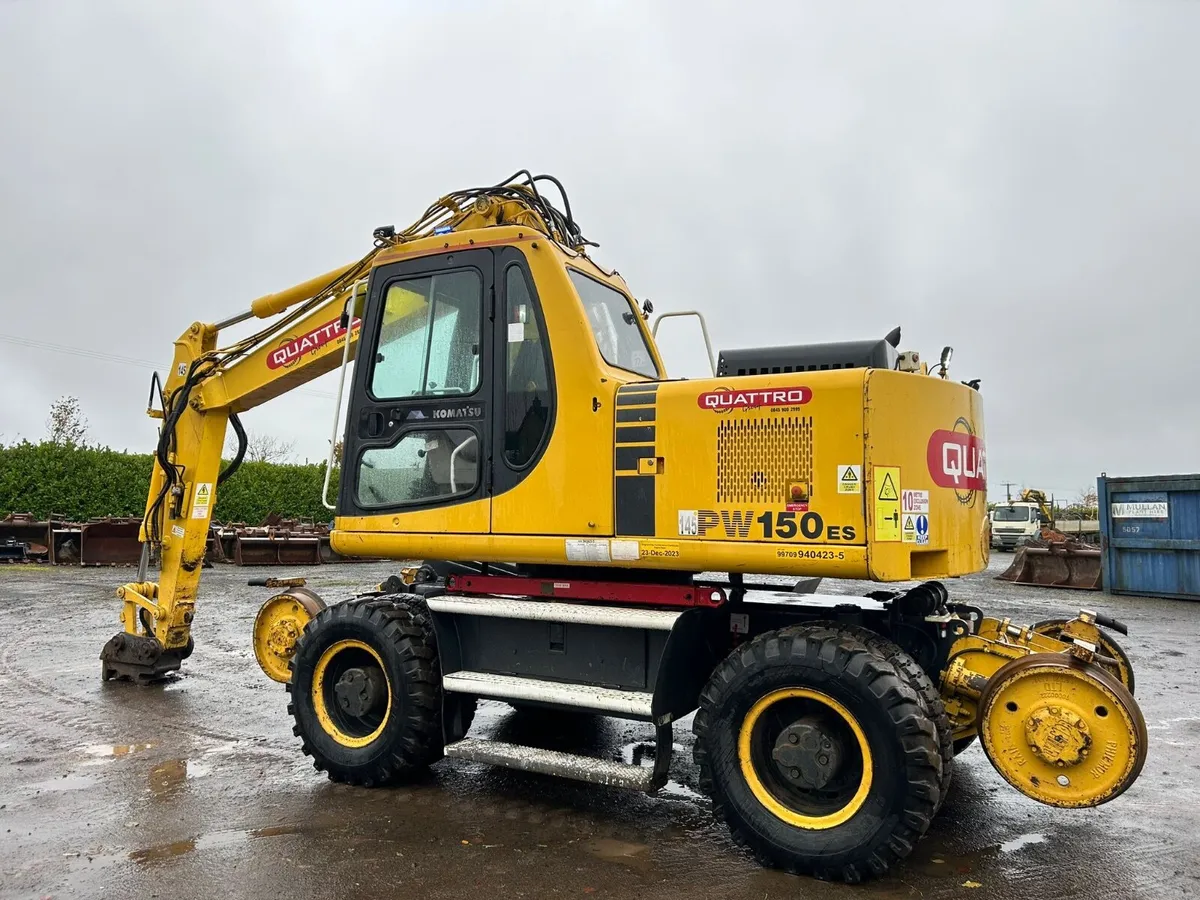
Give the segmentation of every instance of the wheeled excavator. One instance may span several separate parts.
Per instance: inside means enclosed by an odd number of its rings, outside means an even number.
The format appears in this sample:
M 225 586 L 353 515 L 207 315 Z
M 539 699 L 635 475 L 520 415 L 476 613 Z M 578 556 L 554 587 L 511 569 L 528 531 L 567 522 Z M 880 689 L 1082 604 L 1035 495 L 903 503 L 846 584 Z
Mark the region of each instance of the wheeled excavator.
M 1126 627 L 1092 610 L 1029 628 L 953 599 L 945 581 L 984 569 L 988 559 L 985 440 L 979 383 L 950 380 L 947 349 L 934 373 L 893 334 L 884 339 L 711 351 L 712 376 L 688 380 L 667 376 L 648 316 L 619 274 L 596 263 L 559 181 L 523 172 L 495 186 L 448 193 L 409 228 L 379 227 L 364 257 L 254 302 L 248 310 L 216 323 L 195 322 L 179 337 L 167 379 L 153 382 L 149 414 L 161 420 L 137 580 L 119 587 L 122 629 L 102 650 L 103 677 L 150 682 L 173 676 L 189 653 L 210 521 L 224 482 L 235 476 L 241 453 L 222 468 L 227 427 L 246 445 L 239 414 L 336 369 L 349 389 L 342 458 L 333 511 L 332 547 L 340 554 L 398 561 L 387 582 L 331 604 L 297 583 L 265 601 L 255 621 L 252 646 L 266 675 L 284 685 L 301 748 L 335 782 L 378 787 L 402 781 L 447 757 L 647 791 L 662 789 L 669 777 L 675 724 L 693 715 L 694 760 L 717 817 L 766 865 L 849 882 L 880 875 L 911 852 L 947 794 L 956 755 L 977 738 L 995 768 L 1024 795 L 1055 807 L 1091 807 L 1114 799 L 1135 781 L 1145 761 L 1147 737 L 1128 658 L 1112 636 Z M 500 742 L 470 729 L 478 700 L 627 718 L 652 725 L 656 749 L 637 765 Z M 808 589 L 815 577 L 879 582 L 866 596 L 823 595 Z M 227 331 L 252 319 L 264 324 L 244 339 L 226 339 Z M 152 552 L 161 561 L 158 581 L 148 579 Z

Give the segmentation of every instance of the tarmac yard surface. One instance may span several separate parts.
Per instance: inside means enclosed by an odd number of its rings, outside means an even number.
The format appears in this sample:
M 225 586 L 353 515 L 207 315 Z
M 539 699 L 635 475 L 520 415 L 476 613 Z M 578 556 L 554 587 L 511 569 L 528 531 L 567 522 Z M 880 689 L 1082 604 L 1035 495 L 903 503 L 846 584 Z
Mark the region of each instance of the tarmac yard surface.
M 1132 634 L 1122 641 L 1136 666 L 1137 694 L 1149 726 L 1150 754 L 1141 778 L 1127 793 L 1103 808 L 1079 811 L 1055 810 L 1022 797 L 996 774 L 977 745 L 958 757 L 951 793 L 915 854 L 885 879 L 862 886 L 828 884 L 762 869 L 712 821 L 708 802 L 697 792 L 689 719 L 678 724 L 671 784 L 656 797 L 444 760 L 417 784 L 371 791 L 331 784 L 300 754 L 282 687 L 266 679 L 254 661 L 249 635 L 257 607 L 273 591 L 245 586 L 259 570 L 220 567 L 206 571 L 194 634 L 198 645 L 179 679 L 158 688 L 100 682 L 98 651 L 118 627 L 114 586 L 133 575 L 129 571 L 0 567 L 0 897 L 227 898 L 529 897 L 768 898 L 1179 898 L 1200 896 L 1200 604 L 1019 587 L 991 580 L 1012 558 L 996 553 L 990 572 L 950 583 L 953 597 L 1025 623 L 1096 607 L 1128 623 Z M 501 703 L 481 703 L 472 734 L 627 760 L 653 735 L 649 727 L 609 719 L 515 712 Z M 308 569 L 309 585 L 330 601 L 373 585 L 397 568 L 394 564 L 345 564 Z M 865 586 L 826 581 L 823 592 L 857 593 Z

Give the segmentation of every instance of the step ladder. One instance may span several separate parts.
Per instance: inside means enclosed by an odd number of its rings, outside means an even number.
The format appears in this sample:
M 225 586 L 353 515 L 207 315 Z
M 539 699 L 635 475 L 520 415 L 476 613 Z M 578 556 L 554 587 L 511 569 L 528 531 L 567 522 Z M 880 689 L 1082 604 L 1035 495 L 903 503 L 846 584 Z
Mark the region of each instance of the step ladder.
M 652 693 L 597 685 L 477 671 L 462 670 L 442 673 L 442 691 L 504 701 L 519 701 L 653 723 L 656 729 L 654 767 L 642 766 L 506 742 L 466 737 L 445 746 L 445 757 L 557 776 L 595 784 L 653 791 L 665 785 L 673 747 L 673 733 L 670 715 L 654 718 Z M 544 601 L 490 596 L 444 595 L 427 599 L 429 611 L 439 615 L 493 617 L 511 619 L 664 631 L 669 632 L 683 611 L 652 610 L 605 605 Z

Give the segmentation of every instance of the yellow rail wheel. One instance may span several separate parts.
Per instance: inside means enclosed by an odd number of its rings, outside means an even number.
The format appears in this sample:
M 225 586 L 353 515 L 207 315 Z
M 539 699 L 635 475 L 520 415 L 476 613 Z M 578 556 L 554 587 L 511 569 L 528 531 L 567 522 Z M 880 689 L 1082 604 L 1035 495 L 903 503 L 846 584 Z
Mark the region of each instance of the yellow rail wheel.
M 765 863 L 793 872 L 853 882 L 884 874 L 893 863 L 907 855 L 928 826 L 940 800 L 941 750 L 936 726 L 894 662 L 868 646 L 851 629 L 800 627 L 764 633 L 734 651 L 718 666 L 703 691 L 694 721 L 695 755 L 703 788 L 714 798 L 714 814 Z
M 1052 806 L 1068 808 L 1094 807 L 1117 797 L 1138 777 L 1146 758 L 1147 734 L 1144 719 L 1135 699 L 1113 675 L 1098 666 L 1085 663 L 1066 654 L 1036 653 L 1011 661 L 990 677 L 978 703 L 980 740 L 991 763 L 1009 783 L 1028 796 Z
M 308 623 L 325 608 L 325 603 L 314 593 L 304 588 L 292 588 L 265 601 L 256 616 L 252 633 L 252 641 L 256 659 L 264 673 L 275 682 L 286 683 L 289 677 L 289 665 L 300 637 Z
M 397 782 L 437 760 L 442 754 L 441 690 L 435 638 L 420 598 L 399 595 L 348 601 L 320 611 L 298 641 L 287 688 L 292 698 L 288 708 L 295 721 L 294 733 L 302 739 L 304 753 L 312 757 L 316 769 L 326 772 L 331 780 L 366 786 Z
M 1097 661 L 1097 664 L 1118 678 L 1131 694 L 1135 694 L 1135 679 L 1132 663 L 1123 649 L 1108 632 L 1100 630 L 1100 643 L 1098 649 L 1101 655 L 1112 661 Z M 1034 632 L 1062 641 L 1062 630 L 1069 620 L 1064 618 L 1046 620 L 1036 623 L 1033 627 Z

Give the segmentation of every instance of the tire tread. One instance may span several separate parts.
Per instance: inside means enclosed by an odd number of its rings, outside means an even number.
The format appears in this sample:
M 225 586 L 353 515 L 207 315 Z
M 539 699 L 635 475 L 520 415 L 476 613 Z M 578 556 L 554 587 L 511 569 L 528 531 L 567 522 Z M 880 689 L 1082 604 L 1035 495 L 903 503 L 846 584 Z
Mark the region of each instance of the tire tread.
M 714 819 L 727 825 L 735 843 L 750 850 L 763 865 L 820 878 L 855 883 L 885 874 L 893 864 L 907 856 L 928 827 L 941 799 L 942 761 L 939 729 L 930 719 L 920 692 L 896 663 L 865 642 L 862 636 L 845 627 L 820 624 L 787 628 L 761 634 L 734 650 L 720 663 L 701 692 L 700 703 L 693 722 L 694 742 L 693 759 L 699 770 L 699 787 L 712 799 Z M 709 746 L 709 735 L 719 714 L 718 710 L 740 677 L 770 661 L 786 661 L 798 655 L 812 662 L 821 660 L 824 669 L 856 681 L 876 696 L 892 723 L 903 747 L 907 784 L 903 806 L 889 833 L 876 840 L 859 858 L 839 859 L 800 855 L 767 840 L 741 821 L 725 798 Z

